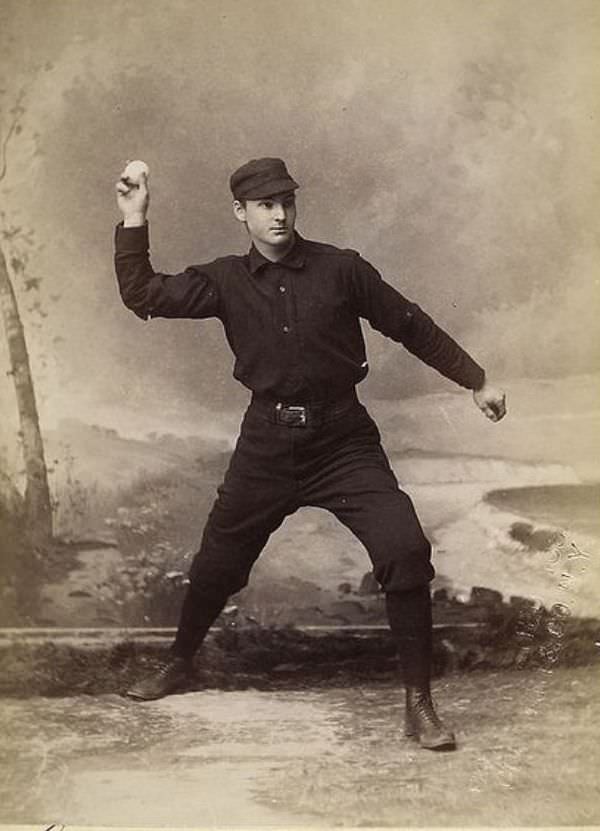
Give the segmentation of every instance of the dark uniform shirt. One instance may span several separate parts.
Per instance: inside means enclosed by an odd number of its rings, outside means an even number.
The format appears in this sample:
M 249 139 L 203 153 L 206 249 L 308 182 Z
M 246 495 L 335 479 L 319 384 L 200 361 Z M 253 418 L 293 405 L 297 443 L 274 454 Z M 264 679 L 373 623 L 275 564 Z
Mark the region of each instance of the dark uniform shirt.
M 181 274 L 169 275 L 154 272 L 149 259 L 148 226 L 128 229 L 119 224 L 115 235 L 115 265 L 123 303 L 141 318 L 220 318 L 235 358 L 234 377 L 253 392 L 290 403 L 329 400 L 348 391 L 366 376 L 368 368 L 360 318 L 365 319 L 378 331 L 405 346 L 412 353 L 450 379 L 467 388 L 478 389 L 484 384 L 484 370 L 446 333 L 436 325 L 429 316 L 382 279 L 378 271 L 354 251 L 304 239 L 297 234 L 295 245 L 280 262 L 266 260 L 253 245 L 247 255 L 230 255 L 206 264 L 190 266 Z

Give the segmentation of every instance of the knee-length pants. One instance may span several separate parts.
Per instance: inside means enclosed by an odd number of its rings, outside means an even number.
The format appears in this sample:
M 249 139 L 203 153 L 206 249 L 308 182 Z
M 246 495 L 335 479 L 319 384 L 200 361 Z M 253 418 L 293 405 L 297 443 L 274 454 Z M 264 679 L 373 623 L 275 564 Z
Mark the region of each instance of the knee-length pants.
M 375 577 L 385 592 L 402 591 L 426 584 L 434 575 L 431 559 L 431 547 L 423 532 L 410 498 L 400 489 L 381 444 L 378 428 L 366 410 L 354 396 L 342 406 L 332 406 L 311 424 L 310 412 L 306 427 L 294 427 L 274 422 L 272 406 L 265 408 L 259 400 L 251 403 L 244 417 L 239 438 L 217 498 L 206 523 L 200 549 L 190 567 L 191 588 L 226 596 L 236 593 L 247 584 L 251 569 L 271 535 L 288 516 L 304 505 L 328 509 L 363 542 L 371 560 Z

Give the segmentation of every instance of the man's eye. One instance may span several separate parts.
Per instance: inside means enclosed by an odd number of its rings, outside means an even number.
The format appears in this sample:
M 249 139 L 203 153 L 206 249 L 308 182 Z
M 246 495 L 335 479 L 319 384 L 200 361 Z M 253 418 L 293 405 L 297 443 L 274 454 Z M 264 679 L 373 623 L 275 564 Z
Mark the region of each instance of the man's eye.
M 262 207 L 269 209 L 272 207 L 272 202 L 264 201 L 262 201 L 258 204 Z

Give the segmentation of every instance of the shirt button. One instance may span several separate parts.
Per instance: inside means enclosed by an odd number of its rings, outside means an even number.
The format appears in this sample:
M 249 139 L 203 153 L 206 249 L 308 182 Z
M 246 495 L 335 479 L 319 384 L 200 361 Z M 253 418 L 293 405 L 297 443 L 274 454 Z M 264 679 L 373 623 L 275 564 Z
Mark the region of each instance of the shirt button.
M 290 327 L 288 325 L 284 325 L 283 327 L 283 331 L 284 333 L 288 333 L 290 331 Z
M 286 291 L 286 290 L 285 286 L 281 285 L 280 284 L 279 289 L 281 293 L 285 293 Z

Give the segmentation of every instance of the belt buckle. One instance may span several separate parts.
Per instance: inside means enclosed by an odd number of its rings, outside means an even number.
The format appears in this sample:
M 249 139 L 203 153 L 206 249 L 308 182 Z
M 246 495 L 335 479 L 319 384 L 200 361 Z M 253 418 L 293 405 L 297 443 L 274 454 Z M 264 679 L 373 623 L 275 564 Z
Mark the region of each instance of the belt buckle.
M 284 406 L 281 402 L 276 405 L 276 418 L 278 423 L 291 427 L 307 427 L 307 409 L 305 406 L 295 405 Z

